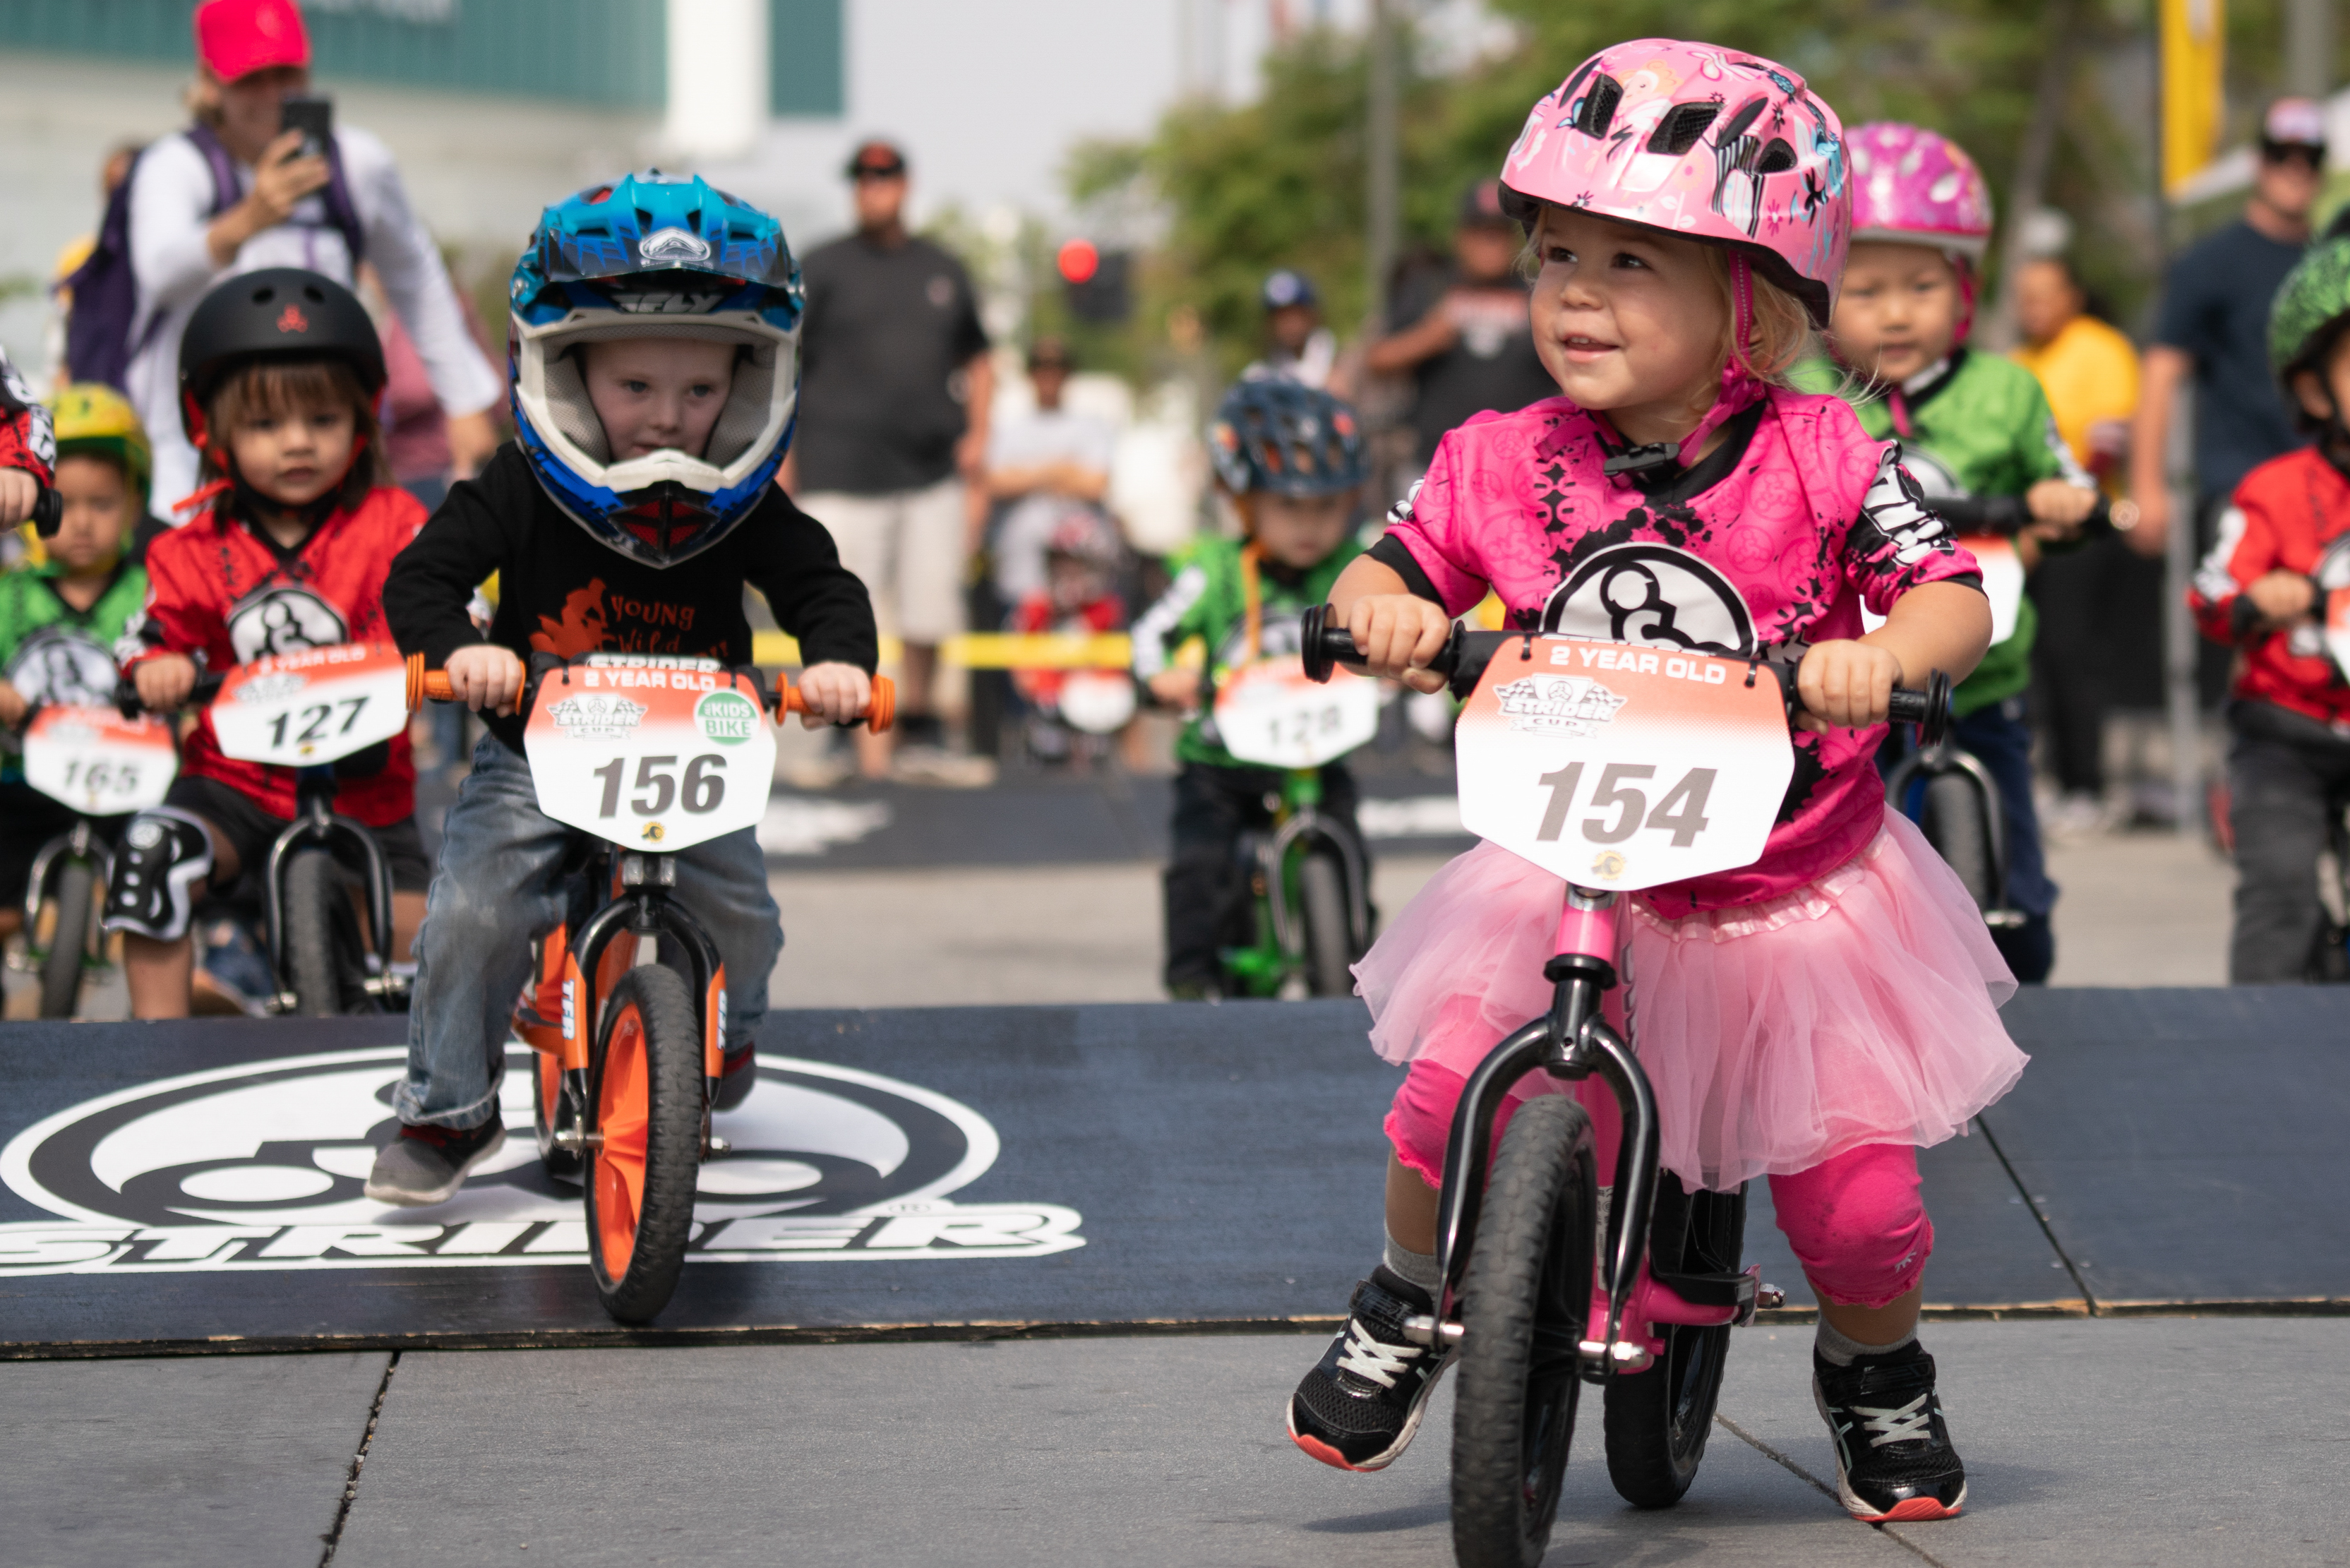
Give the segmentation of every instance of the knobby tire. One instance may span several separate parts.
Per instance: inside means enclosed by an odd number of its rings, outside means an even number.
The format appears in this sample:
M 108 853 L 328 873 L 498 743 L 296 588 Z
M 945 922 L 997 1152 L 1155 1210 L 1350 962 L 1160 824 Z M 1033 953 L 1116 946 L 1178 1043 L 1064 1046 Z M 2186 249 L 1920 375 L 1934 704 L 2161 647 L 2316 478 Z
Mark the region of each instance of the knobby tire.
M 687 982 L 673 971 L 650 964 L 629 970 L 611 991 L 591 1075 L 589 1100 L 603 1144 L 590 1150 L 585 1182 L 590 1262 L 603 1306 L 617 1322 L 648 1323 L 667 1304 L 677 1284 L 691 1234 L 701 1152 L 703 1086 L 702 1033 Z
M 1351 929 L 1344 871 L 1333 856 L 1326 853 L 1310 853 L 1304 857 L 1298 866 L 1299 910 L 1302 920 L 1307 979 L 1310 994 L 1319 997 L 1347 996 L 1353 992 Z
M 55 916 L 47 949 L 40 971 L 40 1018 L 67 1020 L 74 1014 L 78 997 L 96 891 L 96 868 L 87 860 L 66 858 L 58 866 L 52 901 Z
M 1596 1184 L 1593 1131 L 1581 1105 L 1565 1096 L 1542 1096 L 1523 1103 L 1509 1124 L 1494 1162 L 1461 1295 L 1461 1343 L 1454 1417 L 1452 1514 L 1455 1556 L 1461 1568 L 1536 1568 L 1555 1517 L 1580 1388 L 1575 1353 L 1586 1330 L 1592 1288 Z
M 1728 1326 L 1659 1325 L 1667 1348 L 1646 1373 L 1612 1376 L 1606 1386 L 1603 1424 L 1610 1480 L 1621 1497 L 1639 1508 L 1662 1508 L 1679 1502 L 1695 1478 L 1713 1421 L 1732 1330 Z M 1676 1177 L 1659 1175 L 1649 1265 L 1657 1272 L 1731 1273 L 1742 1264 L 1744 1192 L 1684 1194 Z

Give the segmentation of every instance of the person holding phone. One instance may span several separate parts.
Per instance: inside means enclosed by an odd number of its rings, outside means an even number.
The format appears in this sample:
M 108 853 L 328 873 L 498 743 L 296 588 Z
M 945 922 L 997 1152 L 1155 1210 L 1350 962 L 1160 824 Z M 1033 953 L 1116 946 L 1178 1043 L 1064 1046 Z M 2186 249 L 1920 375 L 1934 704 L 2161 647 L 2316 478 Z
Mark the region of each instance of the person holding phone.
M 296 0 L 203 0 L 192 13 L 199 71 L 193 97 L 197 125 L 150 146 L 132 171 L 129 200 L 129 251 L 138 293 L 124 388 L 155 438 L 154 495 L 168 509 L 197 486 L 198 453 L 182 436 L 175 371 L 182 332 L 197 302 L 224 276 L 271 266 L 302 266 L 351 286 L 360 261 L 371 263 L 395 313 L 416 345 L 447 422 L 453 466 L 461 478 L 477 470 L 498 444 L 494 418 L 504 383 L 468 333 L 457 295 L 430 234 L 413 213 L 391 153 L 363 129 L 334 125 L 330 100 L 309 96 L 309 43 Z

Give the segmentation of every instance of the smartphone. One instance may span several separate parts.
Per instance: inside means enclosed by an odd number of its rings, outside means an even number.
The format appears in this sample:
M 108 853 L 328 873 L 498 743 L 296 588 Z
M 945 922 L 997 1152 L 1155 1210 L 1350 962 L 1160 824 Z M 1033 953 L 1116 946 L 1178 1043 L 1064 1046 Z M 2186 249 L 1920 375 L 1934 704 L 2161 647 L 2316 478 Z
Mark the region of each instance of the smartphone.
M 325 96 L 294 96 L 283 99 L 281 130 L 299 130 L 305 139 L 296 156 L 307 157 L 324 156 L 332 137 L 332 99 Z

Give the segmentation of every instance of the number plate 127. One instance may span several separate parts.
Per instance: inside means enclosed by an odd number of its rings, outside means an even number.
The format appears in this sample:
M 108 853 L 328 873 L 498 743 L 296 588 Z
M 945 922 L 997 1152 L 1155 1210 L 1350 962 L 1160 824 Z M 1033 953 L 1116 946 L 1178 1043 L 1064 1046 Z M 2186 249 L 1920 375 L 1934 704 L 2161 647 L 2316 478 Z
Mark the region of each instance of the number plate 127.
M 1499 650 L 1461 714 L 1456 739 L 1462 822 L 1469 830 L 1572 882 L 1596 888 L 1638 889 L 1736 868 L 1760 858 L 1793 772 L 1793 753 L 1779 686 L 1765 676 L 1748 687 L 1746 662 L 1555 637 L 1534 639 L 1528 659 L 1516 640 Z
M 775 739 L 749 685 L 722 673 L 689 669 L 595 669 L 574 666 L 567 685 L 554 676 L 543 680 L 525 735 L 540 810 L 550 817 L 622 846 L 655 852 L 677 851 L 756 824 L 764 814 L 774 773 Z

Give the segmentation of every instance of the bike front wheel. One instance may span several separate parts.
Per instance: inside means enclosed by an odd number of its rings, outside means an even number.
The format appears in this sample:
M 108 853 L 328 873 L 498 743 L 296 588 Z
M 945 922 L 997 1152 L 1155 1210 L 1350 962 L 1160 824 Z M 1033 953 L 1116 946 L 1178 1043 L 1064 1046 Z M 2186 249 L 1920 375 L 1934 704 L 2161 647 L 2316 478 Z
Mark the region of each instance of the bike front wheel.
M 320 846 L 296 850 L 285 863 L 282 899 L 284 981 L 295 995 L 297 1016 L 328 1017 L 344 1013 L 347 998 L 364 996 L 356 917 L 344 888 L 341 869 L 332 852 Z
M 1345 874 L 1336 858 L 1328 853 L 1307 854 L 1298 864 L 1299 912 L 1302 921 L 1307 981 L 1311 994 L 1318 997 L 1347 996 L 1353 992 L 1351 934 Z
M 1975 779 L 1966 773 L 1954 771 L 1929 776 L 1924 787 L 1921 830 L 1959 878 L 1981 910 L 1987 912 L 1998 908 L 2001 896 L 1987 813 L 1999 808 L 1996 801 L 1987 801 Z
M 1611 1376 L 1605 1393 L 1605 1439 L 1610 1479 L 1620 1496 L 1638 1508 L 1662 1508 L 1679 1502 L 1695 1478 L 1713 1421 L 1732 1330 L 1728 1326 L 1659 1325 L 1666 1349 L 1645 1373 Z M 1659 1173 L 1649 1264 L 1657 1273 L 1732 1274 L 1741 1267 L 1745 1204 L 1744 1190 L 1687 1194 L 1670 1173 Z
M 590 1262 L 606 1312 L 622 1323 L 648 1322 L 666 1305 L 676 1287 L 691 1231 L 700 1158 L 702 1114 L 702 1043 L 689 989 L 675 971 L 650 965 L 629 970 L 610 992 L 588 1096 L 595 1116 L 585 1185 Z
M 1558 1504 L 1579 1397 L 1578 1348 L 1586 1328 L 1594 1282 L 1593 1247 L 1596 1190 L 1593 1130 L 1582 1106 L 1565 1096 L 1542 1096 L 1524 1102 L 1512 1118 L 1493 1164 L 1461 1296 L 1461 1342 L 1454 1420 L 1452 1513 L 1455 1555 L 1461 1568 L 1535 1568 L 1544 1552 Z
M 78 1002 L 96 895 L 96 871 L 90 861 L 67 857 L 58 864 L 51 906 L 55 913 L 40 972 L 40 1018 L 67 1019 L 72 1016 Z

